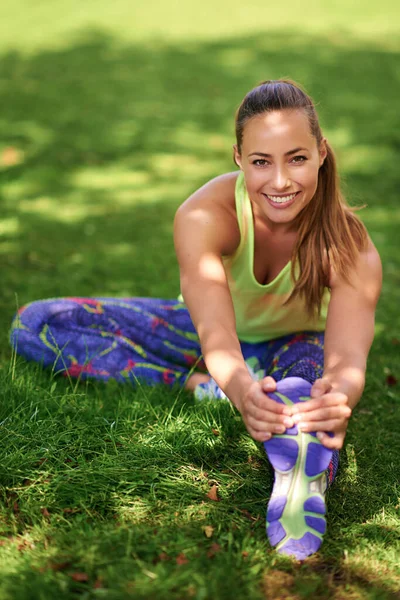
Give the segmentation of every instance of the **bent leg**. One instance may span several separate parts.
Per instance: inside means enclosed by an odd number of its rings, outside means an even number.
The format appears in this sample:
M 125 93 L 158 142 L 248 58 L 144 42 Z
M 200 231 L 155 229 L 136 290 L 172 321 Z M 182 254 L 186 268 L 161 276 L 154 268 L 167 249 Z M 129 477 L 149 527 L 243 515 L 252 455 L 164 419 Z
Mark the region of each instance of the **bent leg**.
M 11 342 L 16 351 L 27 359 L 42 363 L 46 367 L 52 367 L 55 372 L 74 377 L 104 379 L 112 378 L 122 381 L 134 382 L 142 380 L 149 384 L 162 383 L 173 384 L 178 381 L 182 384 L 192 369 L 204 370 L 198 338 L 187 309 L 183 303 L 175 300 L 164 300 L 149 298 L 62 298 L 33 302 L 20 309 L 13 322 L 11 334 Z

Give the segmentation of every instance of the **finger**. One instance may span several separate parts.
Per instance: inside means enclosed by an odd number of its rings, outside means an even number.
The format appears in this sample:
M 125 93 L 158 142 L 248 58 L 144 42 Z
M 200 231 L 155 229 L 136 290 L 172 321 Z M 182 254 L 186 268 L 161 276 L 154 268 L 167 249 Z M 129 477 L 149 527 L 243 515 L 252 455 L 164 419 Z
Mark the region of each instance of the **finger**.
M 277 386 L 276 381 L 270 376 L 268 376 L 264 378 L 260 381 L 262 389 L 266 392 L 273 392 L 275 391 Z
M 293 418 L 286 415 L 282 413 L 278 413 L 265 409 L 261 409 L 255 405 L 249 404 L 246 408 L 245 415 L 253 418 L 259 421 L 277 423 L 286 425 L 287 428 L 290 428 L 294 426 L 294 422 Z
M 260 442 L 264 442 L 269 440 L 272 438 L 272 434 L 270 432 L 260 431 L 254 429 L 250 427 L 246 427 L 251 437 L 256 441 Z
M 312 386 L 310 394 L 312 398 L 315 398 L 320 396 L 330 391 L 332 386 L 328 380 L 324 378 L 320 378 L 316 380 Z
M 253 404 L 259 408 L 263 410 L 267 410 L 274 413 L 279 414 L 291 415 L 291 409 L 284 404 L 278 402 L 273 399 L 269 398 L 264 392 L 260 391 L 260 393 L 255 394 L 253 398 Z
M 323 407 L 329 407 L 339 405 L 343 405 L 347 404 L 348 398 L 345 394 L 337 393 L 328 393 L 321 397 L 314 399 L 309 400 L 295 404 L 292 408 L 292 414 L 308 412 Z
M 253 429 L 258 431 L 262 431 L 272 433 L 282 434 L 286 431 L 287 427 L 281 423 L 273 422 L 266 420 L 258 420 L 253 418 L 250 416 L 246 418 L 246 423 Z
M 331 407 L 324 406 L 315 410 L 303 413 L 298 413 L 294 415 L 293 420 L 295 423 L 299 423 L 303 421 L 309 422 L 312 421 L 318 421 L 336 419 L 349 419 L 352 412 L 349 406 L 343 405 L 339 405 Z
M 335 450 L 340 450 L 343 446 L 345 436 L 342 434 L 336 434 L 333 438 L 329 437 L 326 433 L 319 431 L 317 433 L 317 437 L 324 446 L 329 449 Z
M 343 429 L 343 420 L 335 419 L 322 421 L 314 422 L 300 422 L 297 427 L 304 433 L 321 431 L 326 432 L 335 432 L 335 430 Z

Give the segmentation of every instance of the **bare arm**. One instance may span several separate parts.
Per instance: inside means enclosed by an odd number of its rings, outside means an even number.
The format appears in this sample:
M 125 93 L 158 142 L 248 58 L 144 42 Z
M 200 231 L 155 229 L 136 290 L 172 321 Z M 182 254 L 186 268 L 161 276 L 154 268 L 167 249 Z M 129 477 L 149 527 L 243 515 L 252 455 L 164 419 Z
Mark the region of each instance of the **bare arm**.
M 375 311 L 381 288 L 382 278 L 382 271 L 380 258 L 372 242 L 368 250 L 360 255 L 359 263 L 354 271 L 351 284 L 341 281 L 332 280 L 332 294 L 329 308 L 325 340 L 325 361 L 324 376 L 331 384 L 333 389 L 344 393 L 348 396 L 350 409 L 354 408 L 360 399 L 364 388 L 367 359 L 374 335 Z
M 233 254 L 239 243 L 240 237 L 234 206 L 234 188 L 236 179 L 235 174 L 228 174 L 211 182 L 202 188 L 186 201 L 177 211 L 174 226 L 174 236 L 176 252 L 180 268 L 181 290 L 192 319 L 198 333 L 205 362 L 210 374 L 241 413 L 249 431 L 255 439 L 267 440 L 266 431 L 276 431 L 277 418 L 279 422 L 279 431 L 282 431 L 283 416 L 277 417 L 285 412 L 283 407 L 267 397 L 261 384 L 252 380 L 244 361 L 236 331 L 234 310 L 223 264 L 223 256 Z M 249 392 L 251 397 L 250 404 L 248 400 Z
M 331 282 L 331 297 L 325 334 L 324 367 L 323 377 L 315 382 L 312 391 L 312 399 L 301 408 L 300 421 L 306 424 L 305 431 L 320 431 L 319 437 L 325 445 L 332 448 L 340 448 L 343 444 L 348 421 L 352 410 L 360 399 L 364 388 L 367 359 L 374 335 L 374 326 L 375 310 L 381 289 L 382 273 L 381 263 L 377 251 L 371 243 L 367 251 L 360 254 L 358 263 L 355 267 L 351 276 L 351 284 L 339 279 L 333 275 Z M 330 438 L 321 432 L 332 431 L 336 437 Z

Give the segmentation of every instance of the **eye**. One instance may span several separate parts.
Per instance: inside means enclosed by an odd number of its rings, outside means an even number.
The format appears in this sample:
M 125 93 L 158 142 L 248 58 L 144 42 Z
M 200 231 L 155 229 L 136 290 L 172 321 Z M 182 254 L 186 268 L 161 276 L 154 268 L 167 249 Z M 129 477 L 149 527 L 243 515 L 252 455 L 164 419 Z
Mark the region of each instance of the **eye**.
M 254 159 L 256 160 L 252 161 L 252 164 L 256 166 L 261 167 L 265 166 L 266 164 L 270 164 L 264 159 Z
M 306 157 L 302 155 L 298 155 L 294 157 L 293 156 L 292 162 L 299 164 L 300 164 L 308 160 L 307 157 Z

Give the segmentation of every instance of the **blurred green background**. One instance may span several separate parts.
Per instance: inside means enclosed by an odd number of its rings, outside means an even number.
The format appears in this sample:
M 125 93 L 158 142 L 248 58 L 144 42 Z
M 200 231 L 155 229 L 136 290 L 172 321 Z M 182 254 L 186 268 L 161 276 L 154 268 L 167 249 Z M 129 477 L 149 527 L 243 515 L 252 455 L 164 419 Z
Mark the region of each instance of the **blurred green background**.
M 302 83 L 317 102 L 324 132 L 335 147 L 347 194 L 352 203 L 369 205 L 362 214 L 383 256 L 387 274 L 386 307 L 379 315 L 380 328 L 399 326 L 398 311 L 389 314 L 387 307 L 393 305 L 391 290 L 399 280 L 396 249 L 400 209 L 397 202 L 399 177 L 398 152 L 400 146 L 398 13 L 395 1 L 380 2 L 378 11 L 371 2 L 297 3 L 270 6 L 258 1 L 237 5 L 226 1 L 186 2 L 75 1 L 17 1 L 0 7 L 0 187 L 2 212 L 0 226 L 3 285 L 0 293 L 1 323 L 3 333 L 16 306 L 38 297 L 97 294 L 175 296 L 179 287 L 171 233 L 174 210 L 195 188 L 219 173 L 235 169 L 231 157 L 234 112 L 246 91 L 263 79 L 288 76 Z
M 400 589 L 398 558 L 400 492 L 398 487 L 400 342 L 399 292 L 400 280 L 399 226 L 400 148 L 400 11 L 396 0 L 327 3 L 323 1 L 268 3 L 257 0 L 241 4 L 220 0 L 198 2 L 105 0 L 18 0 L 0 5 L 0 352 L 3 503 L 0 512 L 3 564 L 1 598 L 50 597 L 66 597 L 153 598 L 232 598 L 238 589 L 247 598 L 394 598 Z M 176 296 L 180 288 L 172 238 L 172 222 L 175 210 L 195 189 L 217 174 L 233 170 L 234 113 L 245 93 L 261 80 L 286 76 L 301 82 L 316 101 L 324 133 L 336 149 L 344 190 L 351 204 L 367 206 L 361 213 L 384 264 L 384 282 L 363 402 L 352 418 L 339 478 L 329 500 L 329 535 L 320 558 L 304 567 L 290 567 L 267 547 L 263 530 L 266 466 L 227 405 L 197 405 L 185 395 L 174 398 L 171 392 L 152 392 L 151 403 L 128 389 L 109 387 L 72 388 L 11 359 L 7 332 L 16 307 L 34 299 L 64 295 Z M 203 459 L 210 477 L 226 484 L 222 503 L 201 504 L 208 484 L 203 471 Z M 194 553 L 187 568 L 158 561 L 162 549 L 171 554 Z M 90 593 L 85 581 L 67 584 L 66 566 L 90 574 Z M 158 535 L 149 516 L 140 517 L 140 502 L 163 523 Z M 206 539 L 199 523 L 211 523 L 220 537 Z M 215 539 L 229 553 L 204 554 Z M 75 512 L 66 514 L 72 495 Z M 114 518 L 126 519 L 116 530 Z M 211 426 L 220 430 L 220 438 L 211 433 Z M 232 513 L 238 528 L 233 535 Z

